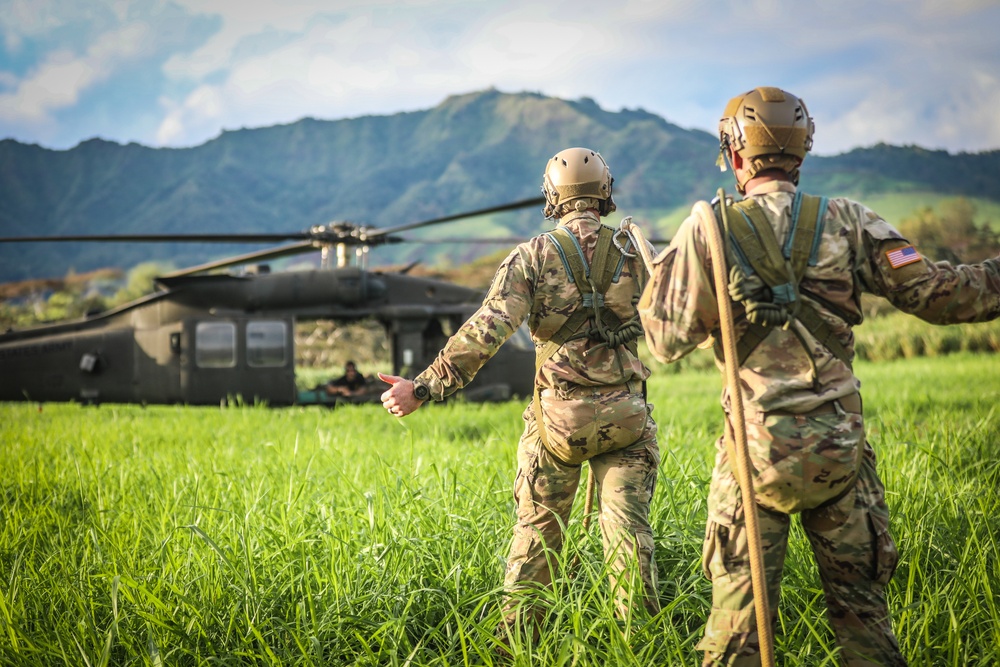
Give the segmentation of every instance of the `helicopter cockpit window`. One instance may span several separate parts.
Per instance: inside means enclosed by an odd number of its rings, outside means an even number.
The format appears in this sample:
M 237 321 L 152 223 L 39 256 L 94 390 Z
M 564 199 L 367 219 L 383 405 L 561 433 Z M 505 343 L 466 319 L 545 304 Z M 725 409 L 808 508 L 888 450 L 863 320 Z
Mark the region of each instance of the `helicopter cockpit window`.
M 530 335 L 526 322 L 524 322 L 513 334 L 508 341 L 508 343 L 517 349 L 525 351 L 534 351 L 535 347 Z
M 283 321 L 253 321 L 246 324 L 246 336 L 247 362 L 250 367 L 280 367 L 285 365 L 288 357 L 287 342 L 287 324 Z
M 195 337 L 195 362 L 198 367 L 207 368 L 230 368 L 236 366 L 236 325 L 231 322 L 200 322 L 196 324 Z

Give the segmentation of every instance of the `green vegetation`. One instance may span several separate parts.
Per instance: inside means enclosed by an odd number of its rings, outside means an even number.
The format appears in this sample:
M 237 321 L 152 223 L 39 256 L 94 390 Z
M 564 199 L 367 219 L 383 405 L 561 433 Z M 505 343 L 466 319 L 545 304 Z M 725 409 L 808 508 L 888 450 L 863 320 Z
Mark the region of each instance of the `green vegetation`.
M 121 272 L 107 269 L 80 276 L 71 272 L 62 280 L 52 279 L 11 283 L 1 286 L 0 293 L 0 330 L 29 327 L 38 324 L 79 318 L 89 314 L 105 311 L 152 293 L 154 289 L 154 278 L 173 269 L 173 266 L 152 262 L 144 262 L 131 269 L 122 282 Z
M 942 201 L 937 210 L 928 206 L 920 208 L 911 216 L 903 220 L 899 225 L 900 233 L 913 243 L 927 256 L 939 261 L 943 260 L 955 263 L 974 263 L 995 257 L 1000 253 L 1000 229 L 988 221 L 976 223 L 977 211 L 973 203 L 963 198 Z
M 958 200 L 964 200 L 973 206 L 975 222 L 984 222 L 1000 231 L 1000 202 L 976 196 L 957 197 L 931 192 L 914 192 L 912 193 L 886 193 L 862 197 L 859 194 L 856 198 L 895 226 L 903 224 L 906 220 L 914 217 L 915 213 L 928 208 L 938 211 Z
M 926 356 L 936 357 L 961 351 L 982 352 L 1000 352 L 1000 320 L 982 323 L 940 326 L 932 325 L 896 310 L 879 317 L 869 318 L 860 326 L 855 329 L 855 348 L 858 359 L 878 361 Z
M 522 403 L 491 405 L 450 404 L 422 410 L 403 421 L 392 419 L 375 405 L 323 409 L 209 408 L 0 404 L 0 451 L 5 465 L 0 494 L 0 665 L 288 664 L 427 665 L 497 664 L 493 634 L 512 513 L 510 491 Z M 965 355 L 860 365 L 870 436 L 885 481 L 902 562 L 889 591 L 897 635 L 912 665 L 994 665 L 1000 663 L 1000 469 L 996 454 L 1000 396 L 1000 355 Z M 699 564 L 707 487 L 721 412 L 717 402 L 721 381 L 714 369 L 676 374 L 657 372 L 650 388 L 660 428 L 663 462 L 653 507 L 663 613 L 650 620 L 616 621 L 605 581 L 596 527 L 582 534 L 582 502 L 570 522 L 567 560 L 579 553 L 580 565 L 549 600 L 549 623 L 540 641 L 515 640 L 513 665 L 693 665 L 710 592 Z M 819 584 L 802 532 L 794 530 L 780 612 L 777 653 L 782 665 L 836 665 Z
M 94 139 L 62 152 L 8 140 L 0 141 L 0 227 L 9 235 L 246 232 L 293 232 L 337 220 L 386 227 L 537 196 L 545 159 L 566 146 L 589 145 L 608 156 L 615 178 L 615 194 L 623 213 L 654 222 L 657 234 L 671 233 L 677 210 L 687 210 L 698 199 L 711 199 L 720 184 L 732 189 L 731 173 L 720 173 L 714 164 L 719 142 L 710 133 L 683 129 L 640 109 L 605 111 L 588 99 L 568 101 L 531 93 L 509 94 L 488 90 L 448 98 L 434 108 L 415 112 L 328 121 L 305 119 L 286 125 L 228 132 L 200 146 L 182 149 L 155 149 Z M 862 202 L 884 196 L 921 199 L 931 196 L 965 196 L 1000 203 L 1000 151 L 955 155 L 913 147 L 875 146 L 836 156 L 809 156 L 801 183 L 807 191 L 857 196 Z M 71 267 L 80 272 L 108 266 L 128 267 L 144 261 L 171 261 L 181 267 L 253 250 L 244 245 L 144 244 L 6 244 L 0 247 L 0 281 L 62 275 Z M 537 208 L 417 233 L 413 237 L 535 234 L 543 222 Z M 378 263 L 394 263 L 443 258 L 426 247 L 395 246 L 379 249 Z M 451 249 L 453 265 L 472 259 Z M 906 216 L 923 203 L 915 203 L 898 212 Z

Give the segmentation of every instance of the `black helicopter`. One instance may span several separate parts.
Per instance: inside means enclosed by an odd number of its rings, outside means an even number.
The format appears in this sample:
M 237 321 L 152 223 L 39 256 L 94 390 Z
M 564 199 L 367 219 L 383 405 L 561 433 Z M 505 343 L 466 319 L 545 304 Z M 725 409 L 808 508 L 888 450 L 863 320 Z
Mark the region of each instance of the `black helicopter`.
M 482 291 L 398 271 L 367 270 L 368 248 L 410 240 L 396 234 L 455 220 L 545 204 L 541 197 L 384 229 L 335 222 L 292 234 L 224 234 L 73 236 L 0 238 L 0 242 L 214 242 L 292 243 L 196 266 L 157 277 L 157 292 L 111 310 L 75 320 L 0 333 L 0 401 L 217 405 L 234 400 L 278 406 L 317 402 L 331 405 L 338 400 L 318 391 L 298 392 L 295 379 L 294 327 L 297 320 L 328 319 L 345 323 L 371 318 L 383 324 L 390 344 L 393 374 L 404 375 L 424 369 L 442 347 L 449 331 L 455 330 L 480 306 Z M 532 393 L 535 351 L 527 330 L 523 326 L 462 392 L 466 400 L 503 400 Z M 259 263 L 315 250 L 322 251 L 322 269 L 272 273 Z M 210 272 L 242 265 L 254 265 L 239 274 Z M 471 242 L 517 242 L 522 239 L 462 239 Z

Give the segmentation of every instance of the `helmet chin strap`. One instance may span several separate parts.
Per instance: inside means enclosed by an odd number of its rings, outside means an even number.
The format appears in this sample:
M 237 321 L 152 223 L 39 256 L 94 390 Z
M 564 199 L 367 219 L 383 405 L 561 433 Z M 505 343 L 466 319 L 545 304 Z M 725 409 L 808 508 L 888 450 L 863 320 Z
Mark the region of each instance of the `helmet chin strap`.
M 720 138 L 719 154 L 715 163 L 719 168 L 721 172 L 725 172 L 728 164 L 731 170 L 735 171 L 730 163 L 728 152 L 730 147 L 730 141 L 728 135 L 722 134 Z
M 720 144 L 720 152 L 716 162 L 722 172 L 726 172 L 726 165 L 733 172 L 737 189 L 740 194 L 745 194 L 745 185 L 753 176 L 748 176 L 744 183 L 740 183 L 739 174 L 736 166 L 733 162 L 731 151 L 731 144 L 727 135 L 723 135 Z M 734 154 L 738 156 L 738 153 L 732 152 Z

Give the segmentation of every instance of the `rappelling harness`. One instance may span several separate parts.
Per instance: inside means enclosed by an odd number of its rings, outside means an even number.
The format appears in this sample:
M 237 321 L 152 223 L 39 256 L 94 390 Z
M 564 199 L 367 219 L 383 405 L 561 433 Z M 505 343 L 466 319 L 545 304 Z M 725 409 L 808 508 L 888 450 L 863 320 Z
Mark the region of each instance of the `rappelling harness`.
M 536 353 L 536 376 L 546 362 L 567 342 L 585 338 L 600 341 L 597 345 L 618 351 L 623 347 L 635 355 L 637 351 L 637 339 L 644 334 L 637 310 L 630 319 L 623 321 L 614 311 L 605 306 L 605 296 L 612 283 L 617 282 L 628 259 L 635 258 L 638 245 L 623 222 L 622 228 L 615 230 L 605 225 L 600 226 L 592 264 L 588 263 L 578 239 L 568 228 L 562 226 L 542 235 L 551 242 L 557 251 L 568 275 L 574 282 L 582 299 L 562 325 Z M 539 386 L 536 380 L 534 391 L 533 407 L 540 440 L 547 450 L 552 451 L 543 421 Z M 632 298 L 633 307 L 637 304 L 648 277 L 646 269 L 642 262 L 633 262 L 636 288 Z M 633 392 L 641 388 L 628 382 L 628 389 Z M 640 390 L 645 394 L 645 382 Z M 618 241 L 624 235 L 624 243 Z M 623 366 L 619 355 L 619 367 Z
M 797 321 L 838 360 L 852 369 L 851 354 L 812 302 L 816 302 L 853 326 L 860 323 L 858 318 L 800 285 L 806 266 L 816 266 L 824 225 L 823 221 L 829 199 L 796 192 L 792 204 L 791 221 L 787 239 L 780 245 L 762 207 L 751 197 L 732 204 L 722 196 L 715 205 L 716 220 L 721 219 L 727 238 L 727 255 L 731 261 L 728 288 L 730 298 L 744 306 L 748 328 L 736 342 L 737 366 L 742 367 L 753 351 L 778 327 L 791 331 L 799 341 L 810 362 L 814 390 L 818 388 L 818 375 L 815 359 L 808 343 L 792 323 Z M 851 490 L 856 482 L 864 452 L 864 445 L 858 445 L 851 478 L 839 493 L 823 501 L 817 508 L 837 503 Z M 839 401 L 854 412 L 861 412 L 860 397 L 856 394 Z M 746 281 L 756 274 L 767 288 L 748 291 Z M 716 336 L 715 349 L 718 358 L 723 359 L 722 342 Z M 727 447 L 732 453 L 733 435 L 727 430 L 725 437 Z M 721 206 L 725 206 L 725 215 L 721 215 Z
M 736 344 L 740 367 L 777 326 L 789 330 L 799 339 L 810 361 L 814 385 L 818 382 L 815 361 L 807 343 L 792 323 L 795 319 L 836 358 L 851 368 L 851 354 L 810 300 L 821 304 L 835 315 L 853 325 L 859 324 L 855 317 L 800 285 L 807 266 L 816 266 L 824 226 L 823 217 L 827 209 L 828 199 L 797 192 L 793 200 L 790 230 L 784 244 L 780 244 L 763 210 L 752 197 L 733 203 L 716 204 L 726 206 L 728 247 L 733 264 L 730 271 L 729 294 L 744 306 L 748 327 Z M 748 295 L 744 289 L 745 280 L 754 275 L 758 276 L 769 289 Z M 716 351 L 721 359 L 721 348 L 716 341 Z

